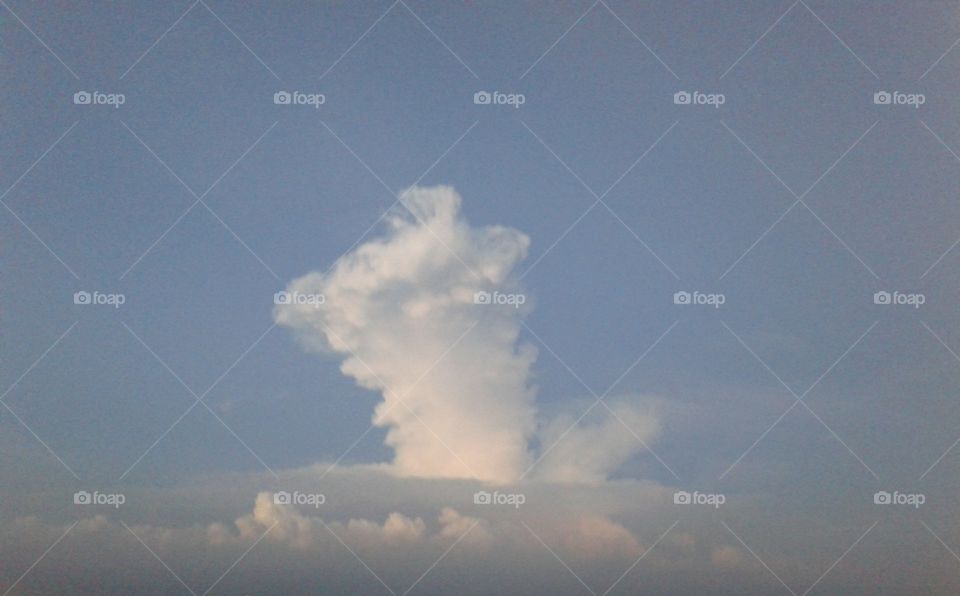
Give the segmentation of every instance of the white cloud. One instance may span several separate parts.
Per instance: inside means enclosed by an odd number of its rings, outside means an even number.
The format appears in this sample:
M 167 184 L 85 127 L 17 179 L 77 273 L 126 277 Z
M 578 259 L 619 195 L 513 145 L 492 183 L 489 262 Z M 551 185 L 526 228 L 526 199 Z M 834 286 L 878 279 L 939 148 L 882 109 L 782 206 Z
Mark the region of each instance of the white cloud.
M 401 202 L 412 212 L 389 215 L 386 237 L 368 241 L 343 257 L 328 274 L 314 272 L 292 281 L 286 290 L 295 294 L 323 294 L 324 302 L 279 304 L 274 313 L 276 322 L 291 329 L 307 349 L 344 356 L 341 371 L 366 388 L 381 392 L 384 399 L 376 408 L 373 423 L 387 429 L 386 444 L 396 452 L 391 468 L 399 476 L 467 478 L 503 483 L 519 480 L 534 460 L 528 445 L 536 430 L 534 396 L 529 373 L 537 353 L 533 347 L 519 341 L 525 307 L 473 304 L 476 291 L 519 292 L 513 268 L 526 254 L 530 239 L 518 231 L 500 226 L 473 227 L 461 216 L 461 198 L 451 187 L 413 188 L 401 194 Z M 596 425 L 572 430 L 541 464 L 546 478 L 568 481 L 601 481 L 642 446 L 614 417 Z M 619 406 L 617 412 L 644 441 L 654 440 L 657 426 L 654 419 L 634 408 Z M 564 418 L 547 425 L 540 444 L 550 445 L 573 420 Z
M 345 357 L 341 370 L 364 387 L 382 392 L 385 400 L 377 407 L 373 422 L 388 429 L 386 443 L 395 450 L 394 471 L 403 476 L 479 478 L 492 481 L 516 480 L 531 460 L 526 447 L 534 428 L 533 390 L 528 385 L 529 369 L 537 354 L 531 346 L 517 345 L 522 311 L 511 307 L 473 304 L 474 292 L 509 289 L 511 269 L 525 255 L 530 240 L 518 231 L 498 226 L 472 228 L 460 215 L 460 197 L 450 187 L 414 188 L 403 193 L 400 200 L 421 219 L 395 214 L 389 215 L 387 237 L 366 242 L 342 259 L 329 274 L 311 273 L 289 283 L 289 292 L 322 293 L 326 302 L 317 308 L 310 304 L 279 305 L 275 311 L 276 322 L 292 329 L 305 346 L 315 350 L 331 350 Z
M 540 431 L 540 441 L 545 454 L 538 466 L 538 477 L 546 480 L 564 482 L 600 482 L 605 480 L 629 458 L 654 441 L 659 433 L 659 425 L 654 415 L 648 410 L 624 403 L 613 403 L 607 409 L 603 405 L 595 406 L 589 415 L 575 424 L 579 416 L 565 415 L 557 416 Z

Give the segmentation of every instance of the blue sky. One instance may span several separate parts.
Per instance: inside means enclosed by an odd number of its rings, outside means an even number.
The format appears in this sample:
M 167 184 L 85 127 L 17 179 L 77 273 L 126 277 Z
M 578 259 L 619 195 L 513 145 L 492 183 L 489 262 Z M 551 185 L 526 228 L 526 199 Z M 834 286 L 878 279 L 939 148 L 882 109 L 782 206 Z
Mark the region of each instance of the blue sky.
M 721 562 L 740 561 L 703 585 L 732 592 L 743 584 L 784 588 L 745 548 L 749 543 L 793 589 L 807 586 L 875 520 L 858 563 L 837 567 L 834 587 L 860 585 L 859 567 L 890 565 L 889 539 L 903 532 L 924 565 L 900 587 L 953 591 L 960 577 L 946 545 L 960 549 L 960 529 L 954 520 L 960 339 L 957 317 L 960 145 L 957 113 L 960 19 L 955 4 L 781 2 L 646 4 L 611 1 L 540 5 L 508 3 L 198 4 L 46 6 L 10 1 L 0 15 L 4 66 L 0 188 L 3 204 L 0 379 L 8 409 L 0 410 L 0 523 L 12 526 L 25 515 L 68 525 L 88 512 L 72 510 L 63 494 L 101 487 L 160 503 L 178 489 L 194 495 L 180 510 L 146 517 L 157 527 L 232 520 L 253 507 L 255 478 L 267 484 L 337 460 L 345 475 L 394 460 L 386 423 L 369 429 L 383 392 L 357 385 L 365 374 L 340 369 L 353 355 L 315 325 L 337 325 L 336 303 L 292 323 L 274 309 L 273 295 L 313 271 L 322 275 L 315 285 L 329 294 L 361 274 L 344 264 L 342 278 L 329 277 L 344 254 L 398 238 L 385 223 L 397 216 L 424 235 L 395 200 L 408 187 L 450 186 L 463 199 L 457 221 L 474 231 L 502 225 L 529 237 L 529 247 L 506 277 L 529 301 L 516 313 L 439 317 L 434 322 L 498 324 L 538 352 L 526 375 L 541 428 L 554 416 L 578 416 L 600 396 L 639 409 L 656 428 L 583 499 L 588 510 L 631 483 L 726 494 L 733 503 L 729 518 L 685 521 Z M 380 346 L 404 339 L 411 355 L 441 339 L 398 324 L 395 333 L 351 326 L 385 367 L 410 365 L 401 349 L 383 355 Z M 452 276 L 421 274 L 451 249 L 439 242 L 414 266 L 407 283 L 423 297 L 448 290 Z M 924 493 L 927 508 L 902 517 L 872 507 L 877 490 Z M 198 485 L 222 474 L 247 490 L 242 502 L 223 508 Z M 436 514 L 386 502 L 338 511 L 339 519 Z M 622 507 L 613 517 L 648 547 L 678 514 L 657 512 L 658 530 L 637 530 Z M 72 96 L 79 91 L 124 94 L 122 106 L 76 105 Z M 77 291 L 123 294 L 121 307 L 73 304 Z M 722 307 L 674 304 L 677 291 L 724 295 Z M 277 91 L 324 94 L 322 106 L 274 104 Z M 665 591 L 683 591 L 680 573 L 665 561 L 652 571 Z M 477 91 L 524 95 L 522 106 L 474 104 Z M 880 91 L 924 95 L 920 107 L 875 104 Z M 676 105 L 674 93 L 723 94 L 722 106 Z M 512 399 L 486 394 L 475 407 L 458 410 L 463 423 Z M 874 304 L 877 291 L 923 296 L 923 306 Z M 454 357 L 438 371 L 469 381 L 483 376 Z M 309 327 L 331 348 L 318 355 L 295 337 Z M 38 552 L 0 577 L 8 587 L 46 547 L 37 529 Z M 602 563 L 580 567 L 601 585 L 617 578 Z M 529 432 L 532 458 L 549 449 L 542 436 Z M 544 548 L 546 575 L 566 573 Z M 840 537 L 811 530 L 821 523 L 847 530 Z M 553 589 L 583 589 L 572 574 Z M 50 564 L 37 577 L 70 577 Z M 745 532 L 732 541 L 719 519 Z M 497 251 L 474 246 L 478 264 Z M 370 580 L 362 569 L 339 585 Z

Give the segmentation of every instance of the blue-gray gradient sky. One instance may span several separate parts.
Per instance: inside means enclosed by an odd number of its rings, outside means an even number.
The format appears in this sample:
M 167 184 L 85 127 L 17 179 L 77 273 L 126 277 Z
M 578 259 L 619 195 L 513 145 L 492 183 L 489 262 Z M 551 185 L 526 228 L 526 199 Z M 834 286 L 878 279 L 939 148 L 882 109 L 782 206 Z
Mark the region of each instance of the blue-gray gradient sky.
M 960 318 L 957 307 L 960 284 L 960 9 L 955 2 L 463 2 L 299 2 L 39 3 L 3 0 L 0 9 L 0 227 L 0 594 L 98 593 L 544 593 L 957 593 L 960 589 Z

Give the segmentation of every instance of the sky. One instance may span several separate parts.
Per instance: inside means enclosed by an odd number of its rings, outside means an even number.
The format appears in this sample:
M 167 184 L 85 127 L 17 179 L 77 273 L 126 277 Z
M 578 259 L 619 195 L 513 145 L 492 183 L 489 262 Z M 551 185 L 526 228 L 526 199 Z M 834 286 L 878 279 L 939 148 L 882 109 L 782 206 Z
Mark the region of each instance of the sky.
M 107 593 L 641 593 L 956 593 L 960 588 L 960 319 L 955 308 L 960 278 L 960 49 L 960 13 L 955 3 L 774 1 L 754 2 L 303 2 L 37 3 L 3 0 L 0 5 L 0 157 L 0 594 Z

